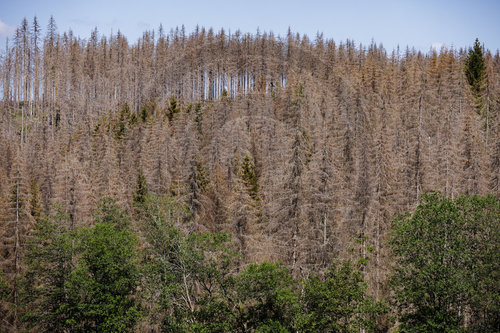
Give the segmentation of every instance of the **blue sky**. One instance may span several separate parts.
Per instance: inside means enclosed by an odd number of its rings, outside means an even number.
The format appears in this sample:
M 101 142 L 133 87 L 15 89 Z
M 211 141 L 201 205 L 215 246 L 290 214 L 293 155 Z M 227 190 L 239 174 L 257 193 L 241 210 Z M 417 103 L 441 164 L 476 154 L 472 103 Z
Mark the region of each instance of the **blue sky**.
M 389 52 L 398 45 L 402 48 L 409 46 L 427 52 L 433 44 L 458 47 L 470 47 L 477 36 L 492 52 L 500 49 L 500 0 L 434 0 L 406 1 L 384 0 L 378 1 L 346 0 L 342 1 L 294 0 L 249 0 L 245 1 L 213 0 L 209 1 L 191 0 L 140 0 L 136 1 L 120 0 L 68 0 L 64 1 L 46 0 L 0 0 L 0 50 L 4 48 L 6 35 L 10 35 L 24 17 L 31 21 L 33 16 L 37 16 L 45 33 L 50 14 L 54 16 L 60 33 L 71 28 L 76 35 L 87 39 L 95 26 L 101 34 L 109 35 L 119 30 L 133 43 L 146 30 L 157 29 L 161 22 L 166 31 L 184 24 L 188 33 L 198 25 L 234 31 L 239 29 L 243 32 L 270 31 L 283 36 L 289 27 L 295 32 L 306 34 L 312 39 L 321 31 L 326 38 L 332 38 L 338 42 L 349 38 L 358 43 L 369 44 L 372 39 L 378 44 L 382 43 Z

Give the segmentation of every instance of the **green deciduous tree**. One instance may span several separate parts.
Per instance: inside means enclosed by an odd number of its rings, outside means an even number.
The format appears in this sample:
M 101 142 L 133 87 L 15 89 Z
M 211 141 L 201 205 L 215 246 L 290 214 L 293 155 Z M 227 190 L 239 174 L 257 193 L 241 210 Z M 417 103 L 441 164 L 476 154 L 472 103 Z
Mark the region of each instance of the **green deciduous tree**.
M 95 219 L 96 224 L 91 227 L 82 229 L 79 235 L 79 256 L 78 265 L 72 274 L 68 287 L 73 295 L 78 301 L 76 315 L 77 328 L 81 331 L 114 332 L 131 331 L 140 315 L 139 308 L 133 296 L 139 281 L 139 273 L 137 263 L 136 239 L 133 233 L 128 229 L 129 223 L 127 215 L 110 199 L 105 199 L 100 203 Z
M 289 269 L 280 264 L 276 264 L 264 262 L 260 264 L 251 264 L 237 276 L 235 285 L 237 306 L 237 326 L 235 331 L 242 332 L 252 331 L 261 332 L 289 332 L 293 331 L 296 316 L 300 309 L 299 299 L 296 290 L 296 286 L 293 280 Z
M 72 229 L 66 215 L 59 209 L 53 214 L 38 222 L 28 247 L 26 257 L 28 268 L 23 277 L 24 291 L 23 296 L 24 314 L 23 319 L 28 326 L 39 330 L 55 332 L 123 332 L 132 330 L 140 314 L 134 295 L 139 279 L 136 257 L 135 236 L 128 229 L 129 221 L 125 213 L 110 199 L 105 199 L 100 204 L 94 220 L 96 225 L 78 230 Z
M 358 332 L 363 329 L 374 331 L 377 325 L 376 319 L 388 311 L 388 307 L 382 302 L 375 302 L 371 297 L 366 295 L 367 286 L 360 271 L 356 270 L 350 261 L 340 263 L 334 263 L 324 275 L 314 274 L 304 282 L 304 291 L 302 295 L 303 309 L 303 316 L 301 325 L 304 331 L 323 332 Z
M 45 331 L 60 332 L 70 329 L 74 326 L 74 312 L 76 299 L 72 299 L 67 284 L 74 268 L 73 261 L 75 254 L 74 238 L 75 234 L 71 231 L 69 218 L 61 208 L 56 208 L 53 214 L 37 222 L 31 238 L 27 246 L 26 261 L 28 267 L 23 277 L 24 292 L 23 299 L 25 313 L 22 320 L 27 323 L 28 327 L 35 327 Z
M 500 312 L 498 306 L 499 289 L 498 262 L 493 253 L 498 253 L 499 248 L 500 226 L 498 222 L 500 217 L 500 204 L 495 197 L 462 196 L 453 201 L 437 193 L 426 194 L 413 214 L 407 214 L 398 218 L 394 221 L 392 238 L 390 242 L 396 265 L 391 280 L 399 313 L 402 331 L 416 332 L 425 331 L 459 331 L 466 328 L 481 331 L 498 330 Z
M 500 262 L 498 258 L 500 251 L 500 202 L 495 196 L 491 195 L 484 197 L 476 195 L 472 196 L 461 196 L 455 200 L 465 222 L 467 234 L 466 238 L 467 250 L 464 254 L 470 256 L 471 265 L 467 269 L 467 278 L 470 283 L 470 299 L 468 299 L 468 307 L 471 313 L 471 317 L 467 324 L 472 331 L 479 332 L 489 332 L 500 331 Z
M 227 298 L 230 282 L 230 271 L 233 267 L 234 259 L 234 253 L 229 246 L 229 237 L 226 233 L 214 234 L 210 233 L 185 235 L 174 224 L 185 220 L 188 213 L 185 207 L 181 205 L 170 197 L 146 196 L 139 214 L 142 234 L 145 242 L 144 259 L 144 268 L 145 286 L 143 295 L 150 307 L 150 322 L 160 324 L 165 331 L 221 332 L 228 331 L 231 319 Z

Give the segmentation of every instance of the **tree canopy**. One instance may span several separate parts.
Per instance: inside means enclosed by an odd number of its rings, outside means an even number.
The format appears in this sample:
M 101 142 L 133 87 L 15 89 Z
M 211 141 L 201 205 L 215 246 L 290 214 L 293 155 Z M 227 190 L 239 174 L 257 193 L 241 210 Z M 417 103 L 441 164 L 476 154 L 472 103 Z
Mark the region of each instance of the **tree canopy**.
M 439 193 L 432 193 L 424 196 L 413 214 L 405 214 L 394 221 L 392 238 L 390 243 L 395 262 L 394 272 L 390 281 L 396 294 L 395 300 L 400 318 L 402 331 L 414 332 L 429 331 L 459 331 L 463 329 L 470 329 L 476 331 L 497 331 L 500 324 L 500 309 L 498 300 L 500 293 L 500 265 L 497 257 L 500 249 L 500 202 L 493 196 L 461 196 L 453 200 L 445 197 Z

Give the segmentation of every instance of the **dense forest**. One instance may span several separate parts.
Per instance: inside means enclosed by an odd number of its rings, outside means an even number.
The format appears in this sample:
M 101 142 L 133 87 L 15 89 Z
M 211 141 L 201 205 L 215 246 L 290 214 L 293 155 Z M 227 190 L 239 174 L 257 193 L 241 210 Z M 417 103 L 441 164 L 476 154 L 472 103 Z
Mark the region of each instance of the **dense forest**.
M 313 39 L 290 32 L 284 37 L 268 33 L 217 32 L 206 28 L 147 31 L 133 45 L 120 32 L 106 37 L 94 29 L 88 39 L 76 38 L 71 31 L 60 33 L 53 18 L 44 29 L 36 19 L 22 22 L 0 56 L 0 295 L 0 331 L 72 331 L 275 332 L 384 331 L 396 327 L 403 331 L 439 331 L 450 330 L 495 331 L 500 330 L 499 254 L 500 144 L 500 57 L 476 42 L 472 49 L 440 49 L 425 53 L 408 48 L 387 52 L 381 44 L 357 45 L 353 41 L 336 42 L 319 34 Z

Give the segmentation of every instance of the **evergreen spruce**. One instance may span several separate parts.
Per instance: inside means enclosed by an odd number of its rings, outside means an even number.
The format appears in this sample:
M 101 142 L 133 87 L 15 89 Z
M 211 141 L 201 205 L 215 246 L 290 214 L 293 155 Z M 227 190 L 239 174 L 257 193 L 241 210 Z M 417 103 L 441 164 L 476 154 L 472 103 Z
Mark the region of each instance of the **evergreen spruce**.
M 134 197 L 134 203 L 143 203 L 147 194 L 148 194 L 148 188 L 146 180 L 141 168 L 139 172 L 137 180 L 136 191 Z
M 249 193 L 251 197 L 255 199 L 257 197 L 258 189 L 258 182 L 257 175 L 255 170 L 255 166 L 251 158 L 246 154 L 241 164 L 240 176 L 243 181 L 247 187 Z
M 469 53 L 465 63 L 465 73 L 472 92 L 476 98 L 480 97 L 483 87 L 486 71 L 485 60 L 483 54 L 483 49 L 478 39 L 476 38 L 473 48 L 469 50 Z
M 181 112 L 176 98 L 173 94 L 170 99 L 170 103 L 168 108 L 167 111 L 167 116 L 170 121 L 172 121 L 173 120 L 174 114 Z

